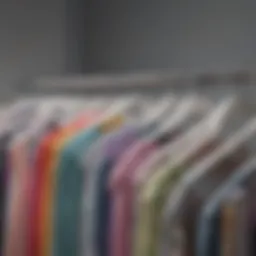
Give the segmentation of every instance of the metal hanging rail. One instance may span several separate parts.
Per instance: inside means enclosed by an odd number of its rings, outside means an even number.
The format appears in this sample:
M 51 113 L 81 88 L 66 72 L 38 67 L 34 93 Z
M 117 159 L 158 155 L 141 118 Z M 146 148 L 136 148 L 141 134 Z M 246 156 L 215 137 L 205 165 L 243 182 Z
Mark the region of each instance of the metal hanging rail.
M 133 92 L 154 93 L 167 91 L 171 89 L 176 91 L 185 90 L 201 90 L 205 88 L 220 86 L 228 86 L 234 88 L 252 84 L 256 81 L 254 73 L 250 71 L 239 70 L 228 72 L 216 72 L 186 73 L 169 71 L 165 70 L 166 71 L 154 71 L 141 73 L 127 74 L 100 75 L 74 76 L 52 77 L 43 77 L 36 79 L 31 83 L 21 88 L 21 91 L 27 93 L 52 94 L 61 93 L 65 94 L 69 93 L 76 94 L 102 94 L 129 93 Z

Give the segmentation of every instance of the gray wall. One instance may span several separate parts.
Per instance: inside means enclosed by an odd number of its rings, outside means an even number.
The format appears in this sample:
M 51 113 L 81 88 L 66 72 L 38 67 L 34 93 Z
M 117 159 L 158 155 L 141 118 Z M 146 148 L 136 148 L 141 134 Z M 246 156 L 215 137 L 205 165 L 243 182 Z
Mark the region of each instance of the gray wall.
M 104 1 L 100 0 L 3 0 L 0 4 L 0 30 L 1 36 L 0 45 L 0 86 L 2 90 L 17 82 L 41 75 L 62 74 L 66 72 L 111 72 L 128 70 L 164 68 L 200 69 L 250 67 L 255 66 L 256 25 L 256 0 L 217 0 L 213 1 L 197 0 L 190 1 L 180 0 L 131 0 L 127 1 L 113 0 Z
M 65 68 L 65 53 L 66 49 L 65 42 L 65 2 L 61 0 L 3 0 L 0 4 L 0 31 L 1 35 L 0 46 L 0 84 L 1 92 L 6 89 L 10 88 L 10 86 L 19 82 L 41 74 L 61 74 Z
M 198 0 L 189 1 L 181 0 L 159 0 L 155 1 L 143 0 L 118 1 L 110 0 L 108 1 L 95 1 L 90 6 L 90 12 L 87 16 L 87 52 L 85 65 L 86 69 L 94 72 L 99 71 L 112 71 L 154 68 L 170 68 L 203 69 L 248 67 L 255 66 L 256 62 L 255 46 L 256 42 L 256 0 L 216 0 L 212 1 Z

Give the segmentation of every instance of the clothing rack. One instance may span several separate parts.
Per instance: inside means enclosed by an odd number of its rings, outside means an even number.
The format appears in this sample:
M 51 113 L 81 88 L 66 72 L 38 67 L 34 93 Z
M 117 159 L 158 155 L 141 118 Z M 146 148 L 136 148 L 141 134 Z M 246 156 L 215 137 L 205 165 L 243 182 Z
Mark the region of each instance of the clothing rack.
M 63 93 L 84 94 L 94 94 L 98 95 L 107 94 L 121 94 L 134 92 L 153 93 L 161 93 L 170 90 L 180 91 L 183 90 L 200 90 L 217 86 L 221 86 L 221 90 L 228 85 L 232 85 L 232 88 L 238 89 L 242 87 L 240 86 L 253 84 L 256 80 L 256 74 L 251 71 L 242 70 L 215 72 L 183 72 L 166 70 L 164 71 L 151 71 L 139 73 L 115 74 L 83 75 L 78 75 L 58 77 L 40 77 L 34 80 L 33 82 L 20 87 L 19 89 L 26 93 L 47 94 Z
M 23 255 L 27 256 L 26 252 L 31 251 L 31 256 L 39 255 L 42 250 L 47 255 L 96 255 L 123 256 L 135 255 L 154 255 L 163 250 L 176 249 L 176 225 L 173 232 L 165 229 L 165 225 L 157 231 L 157 226 L 165 207 L 162 202 L 168 203 L 169 194 L 177 178 L 181 180 L 187 169 L 194 168 L 193 164 L 199 164 L 192 174 L 205 169 L 204 157 L 206 157 L 207 170 L 218 174 L 215 178 L 210 175 L 203 178 L 197 186 L 197 179 L 192 183 L 196 185 L 191 191 L 189 183 L 185 191 L 192 192 L 192 201 L 202 194 L 202 207 L 206 193 L 210 197 L 210 187 L 217 191 L 218 185 L 228 177 L 226 170 L 234 171 L 245 161 L 256 166 L 256 161 L 249 162 L 255 151 L 256 119 L 229 140 L 230 132 L 236 128 L 235 122 L 239 122 L 239 129 L 244 122 L 233 104 L 233 100 L 227 99 L 220 101 L 227 96 L 238 95 L 242 103 L 239 112 L 246 113 L 242 118 L 249 120 L 247 114 L 255 114 L 256 107 L 254 101 L 256 79 L 253 72 L 240 70 L 231 72 L 211 72 L 193 73 L 169 72 L 165 71 L 140 74 L 37 78 L 33 83 L 17 88 L 20 93 L 19 97 L 32 97 L 37 102 L 37 96 L 45 99 L 36 118 L 32 117 L 33 129 L 22 132 L 12 144 L 8 167 L 13 171 L 10 193 L 10 202 L 4 240 L 4 255 L 10 256 L 20 254 L 19 248 L 23 249 Z M 150 132 L 159 120 L 147 122 L 140 124 L 140 116 L 131 127 L 123 125 L 127 113 L 112 114 L 105 120 L 97 120 L 97 112 L 88 109 L 88 116 L 82 114 L 77 123 L 66 124 L 61 122 L 57 130 L 54 109 L 49 106 L 49 98 L 57 96 L 81 96 L 83 101 L 105 97 L 116 98 L 134 94 L 151 99 L 164 95 L 173 94 L 179 100 L 192 93 L 210 99 L 209 104 L 201 104 L 201 97 L 195 99 L 194 111 L 184 124 L 169 116 L 170 108 L 166 110 L 166 115 L 161 122 L 171 119 L 171 123 L 176 125 L 165 128 L 161 125 L 156 134 Z M 195 213 L 201 213 L 199 208 L 190 207 L 190 202 L 185 207 L 185 216 L 189 217 L 187 209 L 192 209 L 193 220 L 189 224 L 181 217 L 182 226 L 187 230 L 178 241 L 182 252 L 204 250 L 208 252 L 212 240 L 210 231 L 207 239 L 197 246 L 205 225 L 200 226 L 200 233 L 195 232 L 197 228 L 190 230 L 190 224 L 197 224 Z M 145 168 L 151 179 L 140 181 L 135 176 L 135 170 L 139 172 Z M 144 166 L 140 171 L 139 164 L 152 159 L 157 156 L 152 166 Z M 179 197 L 179 188 L 187 182 L 181 182 L 175 188 L 179 201 L 184 202 Z M 205 116 L 203 122 L 197 127 L 198 117 Z M 237 173 L 244 173 L 248 169 L 247 165 Z M 10 151 L 9 140 L 3 147 Z M 136 221 L 131 225 L 134 215 L 138 215 Z M 214 151 L 220 142 L 221 150 Z M 230 119 L 228 108 L 232 113 L 234 118 Z M 81 113 L 77 109 L 72 118 Z M 183 238 L 187 239 L 188 245 L 183 244 Z M 120 206 L 120 196 L 125 204 Z M 169 212 L 167 212 L 167 221 L 173 225 L 169 220 Z M 193 104 L 188 106 L 189 114 Z M 208 161 L 215 163 L 208 167 Z M 229 154 L 230 147 L 235 150 Z M 42 121 L 42 130 L 38 125 Z M 26 204 L 31 207 L 19 207 Z M 201 256 L 209 255 L 201 252 Z M 25 118 L 21 115 L 24 124 Z M 13 246 L 14 241 L 18 246 Z M 161 175 L 157 176 L 159 170 Z
M 225 96 L 236 95 L 242 100 L 243 113 L 255 113 L 256 106 L 254 96 L 256 92 L 255 83 L 256 85 L 256 73 L 252 70 L 240 70 L 212 71 L 192 72 L 168 70 L 149 71 L 138 73 L 114 74 L 84 75 L 78 75 L 47 77 L 47 76 L 35 78 L 32 82 L 23 84 L 17 88 L 17 97 L 51 96 L 62 95 L 67 96 L 98 97 L 118 97 L 131 94 L 137 94 L 154 98 L 162 95 L 166 93 L 172 93 L 178 96 L 182 96 L 193 93 L 205 96 L 215 101 Z

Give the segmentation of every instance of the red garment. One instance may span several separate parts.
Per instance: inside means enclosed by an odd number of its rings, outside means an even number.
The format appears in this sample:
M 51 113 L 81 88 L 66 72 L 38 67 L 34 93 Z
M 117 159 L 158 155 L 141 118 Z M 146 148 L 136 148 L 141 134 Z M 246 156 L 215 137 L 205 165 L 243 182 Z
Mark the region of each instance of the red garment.
M 51 133 L 42 139 L 41 143 L 40 143 L 36 157 L 34 169 L 34 174 L 31 178 L 30 189 L 31 189 L 30 198 L 30 203 L 29 207 L 30 211 L 28 218 L 29 218 L 30 223 L 28 227 L 29 230 L 28 235 L 28 256 L 38 256 L 40 252 L 36 249 L 39 248 L 39 239 L 37 235 L 36 229 L 38 224 L 38 206 L 39 202 L 38 197 L 40 180 L 42 179 L 44 170 L 46 170 L 49 163 L 50 153 L 50 145 L 52 140 L 59 134 L 62 129 L 58 129 Z

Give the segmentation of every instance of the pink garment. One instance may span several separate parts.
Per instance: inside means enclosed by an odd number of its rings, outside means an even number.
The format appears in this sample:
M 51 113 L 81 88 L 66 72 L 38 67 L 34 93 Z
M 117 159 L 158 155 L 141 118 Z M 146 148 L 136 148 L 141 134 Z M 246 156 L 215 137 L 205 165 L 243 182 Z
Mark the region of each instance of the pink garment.
M 24 140 L 19 143 L 15 144 L 10 151 L 10 165 L 11 169 L 10 178 L 10 189 L 9 193 L 6 226 L 5 230 L 4 249 L 4 255 L 9 256 L 26 255 L 25 250 L 25 233 L 27 229 L 27 225 L 25 216 L 25 212 L 27 209 L 27 198 L 26 196 L 27 192 L 30 173 L 29 172 L 28 148 Z
M 118 162 L 114 170 L 110 180 L 110 189 L 113 202 L 112 211 L 111 221 L 110 248 L 110 256 L 130 256 L 131 254 L 132 241 L 133 209 L 133 203 L 135 194 L 133 188 L 133 175 L 137 172 L 138 168 L 152 153 L 156 151 L 157 147 L 153 142 L 140 141 L 134 145 L 126 151 Z

